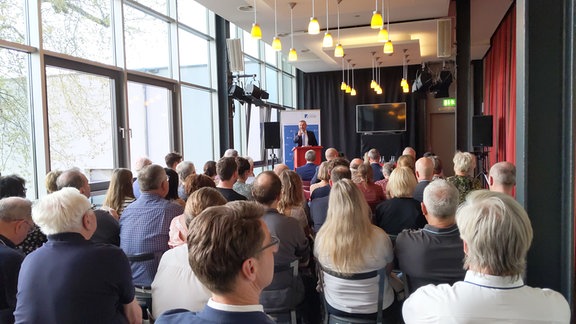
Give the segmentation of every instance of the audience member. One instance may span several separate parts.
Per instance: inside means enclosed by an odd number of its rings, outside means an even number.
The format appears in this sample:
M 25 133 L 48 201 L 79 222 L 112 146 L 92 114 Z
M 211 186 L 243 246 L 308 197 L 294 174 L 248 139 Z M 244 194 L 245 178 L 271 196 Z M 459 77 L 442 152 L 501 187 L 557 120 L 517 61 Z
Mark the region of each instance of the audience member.
M 215 183 L 216 185 L 219 180 L 217 176 L 216 167 L 216 162 L 214 161 L 207 161 L 204 165 L 203 170 L 204 174 L 211 178 Z
M 443 169 L 441 159 L 437 156 L 436 155 L 428 157 L 433 160 L 434 163 L 433 180 L 440 179 L 444 179 Z
M 14 174 L 15 175 L 0 176 L 0 198 L 5 197 L 26 197 L 27 190 L 25 186 L 25 179 L 19 176 Z
M 235 158 L 239 156 L 238 151 L 234 149 L 230 148 L 231 149 L 227 149 L 223 155 L 223 157 L 231 157 Z
M 461 152 L 457 151 L 453 157 L 455 175 L 447 178 L 446 180 L 455 185 L 459 192 L 459 202 L 462 203 L 465 199 L 467 194 L 473 190 L 481 189 L 481 185 L 479 181 L 473 177 L 473 173 L 476 166 L 476 159 L 474 155 L 468 152 Z
M 329 195 L 327 195 L 316 199 L 310 202 L 310 212 L 313 224 L 313 230 L 317 233 L 325 221 L 327 216 L 327 212 L 329 205 Z M 335 167 L 331 172 L 331 176 L 329 180 L 329 185 L 330 187 L 335 183 L 343 179 L 351 179 L 351 173 L 348 167 L 340 165 Z
M 16 323 L 140 323 L 142 319 L 141 309 L 134 297 L 134 287 L 132 283 L 130 268 L 125 255 L 118 247 L 107 244 L 97 244 L 89 240 L 97 228 L 97 221 L 88 199 L 75 188 L 64 188 L 42 198 L 34 205 L 32 212 L 33 219 L 48 236 L 48 242 L 31 254 L 27 256 L 22 264 L 18 286 L 17 305 L 14 314 Z
M 363 164 L 364 164 L 364 161 L 362 159 L 358 158 L 354 158 L 350 163 L 350 166 L 349 166 L 351 173 L 352 177 L 352 181 L 356 183 L 358 183 L 362 180 L 358 177 L 358 167 Z
M 31 202 L 21 197 L 8 197 L 0 199 L 0 279 L 0 289 L 1 293 L 0 298 L 0 323 L 14 323 L 14 318 L 13 313 L 16 307 L 16 300 L 18 281 L 18 277 L 21 265 L 26 255 L 16 249 L 16 244 L 20 244 L 35 227 L 31 217 Z
M 296 172 L 291 170 L 287 170 L 280 175 L 281 185 L 282 187 L 280 199 L 278 205 L 278 212 L 284 215 L 295 218 L 299 223 L 308 237 L 311 233 L 308 217 L 303 207 L 305 201 L 302 186 L 302 180 Z
M 281 164 L 276 164 L 273 170 L 273 171 L 276 175 L 280 176 L 281 173 L 285 171 L 291 169 L 285 164 L 279 163 Z
M 311 181 L 311 180 L 314 175 L 316 171 L 317 166 L 315 165 L 316 155 L 315 151 L 313 150 L 308 150 L 305 154 L 305 158 L 307 163 L 301 166 L 296 168 L 296 173 L 300 176 L 303 181 Z
M 373 170 L 373 178 L 376 182 L 383 179 L 383 175 L 381 170 L 380 159 L 381 157 L 379 151 L 374 148 L 368 151 L 368 155 L 369 163 Z
M 189 175 L 196 174 L 195 166 L 192 162 L 188 161 L 181 161 L 176 167 L 176 171 L 178 174 L 179 183 L 178 190 L 178 195 L 183 201 L 187 201 L 188 195 L 186 192 L 184 183 L 186 179 Z
M 163 167 L 153 164 L 143 168 L 138 176 L 142 192 L 141 197 L 126 207 L 120 220 L 120 227 L 121 247 L 129 258 L 133 259 L 131 263 L 133 281 L 136 286 L 149 288 L 155 275 L 161 255 L 168 249 L 169 231 L 170 222 L 175 217 L 183 213 L 183 207 L 164 199 L 169 189 L 168 178 Z M 134 260 L 136 256 L 140 257 Z
M 122 213 L 127 206 L 135 200 L 132 183 L 133 175 L 129 169 L 123 168 L 116 168 L 112 173 L 109 186 L 103 204 L 102 209 L 109 211 L 117 220 L 121 217 Z M 114 210 L 114 213 L 110 212 Z
M 398 159 L 396 163 L 396 167 L 409 167 L 415 174 L 415 162 L 416 160 L 410 155 L 401 155 Z
M 293 142 L 297 144 L 297 146 L 317 146 L 318 142 L 315 136 L 314 132 L 310 131 L 307 130 L 307 124 L 305 120 L 300 120 L 298 126 L 298 132 L 294 137 Z
M 525 285 L 522 278 L 526 265 L 526 256 L 532 242 L 533 232 L 529 217 L 520 204 L 506 194 L 484 190 L 478 190 L 469 194 L 462 206 L 458 209 L 456 219 L 463 243 L 465 255 L 464 266 L 467 270 L 464 281 L 460 281 L 451 286 L 447 284 L 424 286 L 409 296 L 402 307 L 405 323 L 440 322 L 481 323 L 570 323 L 570 308 L 563 295 L 549 289 L 533 288 Z
M 395 244 L 395 252 L 400 270 L 406 275 L 409 291 L 413 292 L 420 287 L 429 284 L 438 284 L 445 283 L 452 284 L 464 278 L 463 261 L 464 257 L 463 246 L 455 219 L 456 210 L 458 206 L 458 191 L 454 186 L 445 180 L 440 179 L 431 182 L 424 190 L 422 206 L 422 211 L 428 223 L 422 230 L 405 230 L 398 234 Z
M 331 176 L 332 169 L 333 169 L 338 166 L 345 166 L 349 173 L 349 161 L 346 160 L 342 158 L 335 158 L 328 162 L 327 167 L 327 174 Z M 317 188 L 311 193 L 310 198 L 311 201 L 318 198 L 328 196 L 330 191 L 330 186 L 322 186 L 324 187 Z
M 185 201 L 180 198 L 178 193 L 179 183 L 179 177 L 176 171 L 172 169 L 168 168 L 164 168 L 165 171 L 168 178 L 169 189 L 167 195 L 166 193 L 165 199 L 169 200 L 169 201 L 179 205 L 184 209 Z
M 416 170 L 415 174 L 418 181 L 418 183 L 415 189 L 413 196 L 417 201 L 422 202 L 423 200 L 423 194 L 424 190 L 428 184 L 432 181 L 433 173 L 433 161 L 426 157 L 424 157 L 417 160 L 415 166 Z
M 342 179 L 334 184 L 330 196 L 326 221 L 316 236 L 314 253 L 323 270 L 323 279 L 321 283 L 327 305 L 327 311 L 332 314 L 342 316 L 375 320 L 379 311 L 387 308 L 394 302 L 394 293 L 388 282 L 388 275 L 391 271 L 394 259 L 391 240 L 385 232 L 371 223 L 371 211 L 362 194 L 355 184 L 350 179 Z M 379 277 L 376 271 L 382 268 L 387 268 L 382 305 L 378 305 L 378 285 Z M 366 275 L 373 272 L 375 275 L 360 279 L 353 277 L 356 273 Z
M 58 190 L 57 188 L 56 181 L 58 177 L 62 172 L 63 171 L 57 170 L 52 170 L 46 174 L 45 181 L 46 190 L 48 194 L 52 193 Z
M 194 192 L 199 189 L 205 187 L 209 187 L 216 188 L 216 184 L 214 182 L 210 177 L 204 174 L 195 174 L 187 177 L 184 185 L 186 194 L 189 196 Z
M 315 190 L 315 189 L 329 185 L 329 180 L 328 165 L 329 162 L 325 161 L 320 164 L 320 165 L 317 170 L 317 178 L 321 181 L 314 183 L 312 183 L 310 187 L 310 194 L 312 194 Z
M 174 170 L 175 170 L 177 165 L 183 160 L 183 156 L 180 153 L 176 152 L 171 152 L 166 155 L 165 158 L 166 167 L 171 169 Z
M 91 236 L 90 240 L 96 243 L 105 243 L 119 246 L 120 242 L 120 229 L 118 221 L 107 211 L 100 209 L 93 209 L 97 222 L 97 227 Z M 78 189 L 80 193 L 89 199 L 91 195 L 91 189 L 88 180 L 84 174 L 77 169 L 72 169 L 65 171 L 56 180 L 58 190 L 67 187 L 72 187 Z
M 253 200 L 251 191 L 252 189 L 252 184 L 249 184 L 246 182 L 249 176 L 253 175 L 253 168 L 247 159 L 240 157 L 236 157 L 236 162 L 238 166 L 238 177 L 237 181 L 233 184 L 233 190 L 240 194 L 244 196 L 249 200 Z
M 360 181 L 356 184 L 362 193 L 367 202 L 370 207 L 372 214 L 375 210 L 375 208 L 378 204 L 386 199 L 385 193 L 383 192 L 381 187 L 375 184 L 373 180 L 372 169 L 368 164 L 362 163 L 358 168 L 358 177 Z
M 199 280 L 192 270 L 188 261 L 188 247 L 185 243 L 188 235 L 188 226 L 194 217 L 195 217 L 208 207 L 225 205 L 228 201 L 214 188 L 205 187 L 198 190 L 191 194 L 187 202 L 185 211 L 183 216 L 178 217 L 185 221 L 184 227 L 185 231 L 182 243 L 167 251 L 163 254 L 159 264 L 157 272 L 152 283 L 152 310 L 155 318 L 166 311 L 173 309 L 181 308 L 193 311 L 199 311 L 205 306 L 211 295 L 211 293 Z
M 257 176 L 253 185 L 253 198 L 266 208 L 263 218 L 271 234 L 280 240 L 278 252 L 274 254 L 274 263 L 279 270 L 275 271 L 272 282 L 262 293 L 260 300 L 265 309 L 283 307 L 287 309 L 294 308 L 303 301 L 305 293 L 301 275 L 295 283 L 289 263 L 299 259 L 301 268 L 307 265 L 310 254 L 310 247 L 304 231 L 298 221 L 294 218 L 282 215 L 277 210 L 282 188 L 281 180 L 276 174 L 270 171 L 264 171 Z
M 144 167 L 145 167 L 152 164 L 152 161 L 147 157 L 140 157 L 135 163 L 134 170 L 136 174 L 137 177 L 139 173 Z M 140 196 L 140 188 L 139 183 L 137 178 L 133 183 L 133 191 L 135 198 L 139 198 Z
M 188 239 L 189 261 L 193 273 L 212 293 L 212 297 L 202 311 L 195 314 L 182 309 L 166 312 L 157 319 L 156 324 L 204 323 L 238 323 L 271 324 L 276 323 L 265 314 L 259 300 L 262 290 L 271 283 L 274 275 L 274 254 L 278 249 L 278 238 L 271 236 L 266 224 L 261 220 L 264 211 L 258 204 L 251 202 L 233 202 L 223 206 L 209 208 L 193 219 L 190 225 L 190 234 Z
M 514 188 L 516 184 L 516 168 L 513 163 L 507 162 L 498 162 L 493 165 L 489 171 L 488 184 L 491 191 L 495 191 L 504 193 L 513 196 Z
M 408 155 L 412 156 L 413 159 L 416 160 L 416 151 L 411 147 L 407 147 L 403 150 L 402 155 Z
M 339 157 L 339 151 L 334 148 L 328 148 L 325 152 L 325 158 L 327 162 Z M 311 180 L 311 184 L 314 184 L 318 182 L 319 181 L 318 177 L 318 173 L 319 171 L 317 167 L 316 172 Z
M 391 175 L 387 187 L 389 199 L 379 204 L 376 208 L 374 222 L 375 224 L 394 237 L 404 229 L 418 229 L 423 227 L 427 223 L 422 213 L 421 207 L 419 202 L 412 198 L 413 193 L 417 183 L 414 173 L 410 168 L 405 167 L 395 168 Z
M 387 185 L 390 175 L 394 169 L 396 167 L 395 166 L 394 162 L 388 162 L 384 163 L 381 170 L 384 178 L 382 180 L 376 181 L 375 180 L 375 184 L 380 186 L 382 189 L 387 198 L 390 198 L 387 194 L 387 190 L 386 189 Z
M 218 161 L 216 166 L 218 175 L 220 180 L 216 187 L 220 192 L 228 201 L 243 200 L 247 200 L 247 198 L 233 190 L 233 186 L 238 178 L 238 166 L 234 157 L 223 157 Z

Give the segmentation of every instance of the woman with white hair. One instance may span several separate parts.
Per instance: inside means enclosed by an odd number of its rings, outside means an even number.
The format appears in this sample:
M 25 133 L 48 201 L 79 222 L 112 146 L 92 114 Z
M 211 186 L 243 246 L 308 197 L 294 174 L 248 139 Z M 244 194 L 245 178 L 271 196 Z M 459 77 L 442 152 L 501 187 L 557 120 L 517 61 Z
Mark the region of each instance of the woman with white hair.
M 394 302 L 394 295 L 391 287 L 388 283 L 388 274 L 392 268 L 393 252 L 391 240 L 383 230 L 372 224 L 370 217 L 371 211 L 362 193 L 350 179 L 342 179 L 333 184 L 330 195 L 326 221 L 322 226 L 316 236 L 314 253 L 323 270 L 323 289 L 329 313 L 341 316 L 370 319 L 376 319 L 378 312 L 386 309 Z M 382 305 L 378 305 L 378 288 L 379 276 L 375 272 L 386 267 L 387 271 L 384 280 L 384 288 Z M 367 275 L 374 272 L 373 276 Z
M 479 181 L 474 178 L 474 170 L 476 167 L 476 157 L 472 154 L 468 152 L 463 152 L 457 151 L 455 154 L 453 159 L 455 175 L 447 178 L 446 180 L 454 185 L 459 190 L 459 203 L 462 203 L 470 191 L 474 190 L 481 189 L 481 185 Z

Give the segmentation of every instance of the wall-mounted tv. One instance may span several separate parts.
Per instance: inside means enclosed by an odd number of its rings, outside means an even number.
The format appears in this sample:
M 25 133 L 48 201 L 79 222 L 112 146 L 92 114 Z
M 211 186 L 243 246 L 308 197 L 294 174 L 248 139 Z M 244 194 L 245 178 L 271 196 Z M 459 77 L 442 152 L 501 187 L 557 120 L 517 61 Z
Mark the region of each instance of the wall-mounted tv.
M 356 105 L 356 119 L 357 133 L 371 133 L 394 132 L 399 132 L 406 131 L 406 105 L 405 101 L 400 103 L 388 103 L 374 104 Z

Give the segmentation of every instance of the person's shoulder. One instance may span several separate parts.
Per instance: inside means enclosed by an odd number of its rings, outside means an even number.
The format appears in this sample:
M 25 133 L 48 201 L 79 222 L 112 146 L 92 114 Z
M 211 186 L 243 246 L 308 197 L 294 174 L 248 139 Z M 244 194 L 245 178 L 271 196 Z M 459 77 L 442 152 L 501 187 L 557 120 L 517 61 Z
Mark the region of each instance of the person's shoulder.
M 163 313 L 163 314 L 154 321 L 157 324 L 184 323 L 203 323 L 203 320 L 197 317 L 197 314 L 185 309 L 173 309 Z
M 20 263 L 24 260 L 25 256 L 23 253 L 16 249 L 11 248 L 6 246 L 0 246 L 0 264 L 10 262 L 20 262 Z

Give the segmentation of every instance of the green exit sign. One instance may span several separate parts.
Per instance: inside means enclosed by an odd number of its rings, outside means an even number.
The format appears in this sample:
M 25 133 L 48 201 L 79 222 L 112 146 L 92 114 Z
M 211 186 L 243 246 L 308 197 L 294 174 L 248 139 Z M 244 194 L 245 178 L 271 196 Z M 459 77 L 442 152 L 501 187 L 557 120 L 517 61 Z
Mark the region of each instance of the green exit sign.
M 443 99 L 443 106 L 446 107 L 454 107 L 456 106 L 456 102 L 455 98 L 450 98 L 446 99 Z

